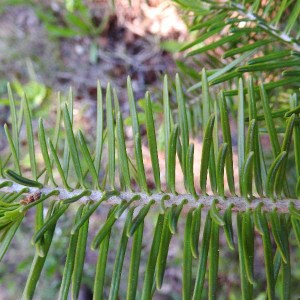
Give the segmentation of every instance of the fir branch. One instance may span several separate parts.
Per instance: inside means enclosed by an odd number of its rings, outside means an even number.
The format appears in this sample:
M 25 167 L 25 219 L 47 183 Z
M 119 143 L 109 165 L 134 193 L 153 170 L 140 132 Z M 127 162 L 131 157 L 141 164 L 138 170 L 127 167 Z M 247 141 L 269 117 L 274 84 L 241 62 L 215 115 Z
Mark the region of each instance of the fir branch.
M 37 250 L 24 291 L 23 299 L 32 299 L 50 247 L 58 220 L 65 215 L 71 205 L 76 209 L 76 202 L 80 202 L 70 233 L 70 238 L 59 299 L 66 299 L 70 289 L 76 296 L 81 281 L 89 221 L 99 207 L 105 205 L 111 207 L 108 216 L 91 243 L 92 250 L 100 248 L 99 264 L 105 264 L 111 230 L 116 221 L 126 212 L 126 219 L 116 258 L 110 292 L 111 300 L 118 297 L 125 253 L 129 239 L 133 238 L 132 256 L 141 257 L 143 225 L 152 207 L 159 207 L 159 213 L 145 280 L 143 295 L 149 300 L 154 282 L 159 290 L 163 283 L 171 238 L 176 233 L 181 211 L 188 212 L 185 234 L 183 268 L 186 276 L 183 281 L 183 297 L 198 299 L 203 292 L 207 260 L 209 260 L 209 294 L 212 300 L 216 298 L 217 290 L 219 231 L 223 226 L 229 248 L 234 250 L 234 240 L 232 219 L 235 215 L 243 228 L 238 228 L 239 250 L 242 271 L 247 270 L 247 276 L 242 278 L 242 291 L 252 290 L 253 274 L 253 261 L 248 244 L 252 244 L 254 227 L 261 233 L 264 247 L 268 295 L 275 295 L 275 287 L 271 233 L 276 243 L 276 248 L 283 260 L 285 276 L 281 279 L 285 294 L 289 288 L 288 277 L 292 276 L 289 266 L 288 239 L 283 236 L 290 231 L 286 218 L 293 218 L 293 230 L 297 235 L 300 231 L 300 194 L 299 123 L 299 101 L 296 93 L 290 97 L 290 104 L 284 109 L 276 110 L 278 99 L 270 99 L 263 83 L 257 92 L 250 79 L 246 90 L 241 79 L 237 98 L 232 98 L 238 102 L 238 133 L 241 137 L 238 142 L 239 178 L 234 178 L 233 155 L 236 151 L 234 142 L 238 138 L 233 133 L 230 115 L 234 110 L 223 91 L 214 97 L 209 89 L 205 68 L 202 72 L 203 93 L 198 104 L 201 110 L 195 110 L 193 116 L 186 108 L 184 89 L 177 75 L 174 95 L 170 92 L 167 79 L 164 80 L 162 112 L 164 123 L 155 123 L 154 105 L 148 92 L 145 96 L 146 136 L 141 135 L 139 115 L 130 80 L 128 79 L 128 95 L 130 106 L 130 126 L 133 132 L 134 159 L 129 155 L 124 132 L 125 125 L 116 92 L 112 93 L 110 84 L 106 90 L 106 123 L 103 119 L 104 113 L 103 100 L 100 84 L 98 88 L 97 134 L 96 145 L 89 145 L 83 131 L 76 132 L 73 120 L 73 94 L 69 95 L 68 104 L 58 107 L 54 141 L 54 145 L 41 118 L 38 127 L 38 147 L 34 140 L 35 135 L 30 107 L 26 105 L 25 123 L 30 145 L 20 145 L 19 154 L 9 155 L 8 159 L 2 159 L 0 185 L 0 262 L 9 249 L 11 241 L 18 230 L 27 211 L 35 207 L 35 228 L 32 240 Z M 195 150 L 190 138 L 193 131 L 203 135 L 199 182 L 195 182 L 194 160 Z M 139 258 L 136 262 L 131 255 L 128 295 L 135 295 L 138 281 Z M 164 174 L 159 162 L 157 129 L 164 125 L 164 141 L 167 168 Z M 150 187 L 145 170 L 142 144 L 145 138 L 149 147 L 152 171 L 155 185 Z M 42 162 L 38 164 L 34 158 L 31 164 L 35 169 L 34 176 L 27 175 L 22 164 L 27 148 L 32 159 L 41 151 Z M 193 294 L 191 290 L 191 258 L 199 256 L 199 266 Z M 259 122 L 261 121 L 270 139 L 270 156 L 263 149 Z M 203 239 L 200 252 L 198 248 L 202 209 L 207 211 Z M 295 171 L 298 181 L 288 184 L 289 160 L 296 163 Z M 177 172 L 183 172 L 185 190 L 178 194 L 176 183 Z M 15 143 L 9 132 L 10 126 L 5 126 L 10 149 L 15 150 Z M 103 294 L 103 279 L 94 284 L 96 295 Z M 23 123 L 12 117 L 12 128 L 19 128 Z M 104 277 L 105 270 L 98 271 L 95 281 Z M 192 116 L 201 125 L 195 126 L 192 122 Z M 235 181 L 240 183 L 240 193 L 236 188 Z M 279 135 L 283 134 L 283 141 L 280 147 Z M 207 194 L 212 184 L 212 195 Z M 48 208 L 46 216 L 42 213 Z M 63 124 L 59 123 L 63 115 Z M 225 173 L 228 181 L 226 186 Z
M 184 200 L 186 208 L 196 208 L 201 207 L 207 210 L 211 209 L 213 202 L 216 201 L 218 209 L 221 211 L 225 211 L 229 207 L 236 212 L 241 212 L 249 210 L 254 210 L 259 206 L 261 206 L 262 210 L 268 212 L 275 210 L 279 213 L 288 213 L 292 202 L 296 209 L 300 210 L 300 200 L 286 198 L 282 200 L 276 201 L 270 198 L 264 197 L 258 197 L 250 200 L 244 197 L 232 196 L 226 197 L 210 195 L 175 194 L 169 193 L 152 193 L 152 194 L 137 192 L 119 192 L 115 191 L 102 205 L 107 205 L 111 206 L 122 203 L 122 201 L 130 202 L 134 198 L 139 199 L 131 203 L 130 207 L 142 207 L 151 202 L 159 206 L 163 200 L 165 208 L 175 205 L 180 205 Z M 1 191 L 8 193 L 18 193 L 24 190 L 23 195 L 32 194 L 39 192 L 46 195 L 52 193 L 56 193 L 48 200 L 62 201 L 76 198 L 76 202 L 85 204 L 91 201 L 97 202 L 104 196 L 105 192 L 94 190 L 84 189 L 75 189 L 71 191 L 61 188 L 52 188 L 48 187 L 36 188 L 32 188 L 10 181 L 8 186 L 2 188 Z M 0 179 L 0 185 L 8 182 L 6 179 Z M 86 193 L 87 195 L 82 195 Z

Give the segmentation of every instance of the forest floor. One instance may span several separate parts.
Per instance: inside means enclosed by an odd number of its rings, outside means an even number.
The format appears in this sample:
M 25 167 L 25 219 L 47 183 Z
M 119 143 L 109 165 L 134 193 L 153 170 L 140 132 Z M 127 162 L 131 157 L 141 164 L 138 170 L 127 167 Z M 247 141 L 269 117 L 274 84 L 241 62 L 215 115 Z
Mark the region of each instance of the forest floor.
M 187 31 L 174 6 L 165 1 L 151 1 L 147 4 L 141 0 L 132 2 L 130 7 L 127 0 L 117 1 L 115 11 L 104 1 L 98 1 L 90 5 L 89 18 L 85 23 L 91 28 L 83 31 L 68 23 L 68 12 L 55 2 L 45 1 L 36 7 L 26 5 L 6 7 L 0 16 L 0 77 L 3 93 L 7 79 L 12 82 L 17 80 L 24 84 L 31 80 L 35 80 L 56 91 L 66 92 L 71 85 L 74 89 L 76 100 L 95 100 L 96 83 L 99 79 L 104 87 L 110 81 L 117 89 L 122 100 L 125 94 L 126 79 L 128 75 L 132 78 L 133 85 L 137 98 L 143 97 L 144 93 L 148 88 L 161 87 L 161 76 L 166 73 L 173 76 L 176 68 L 175 60 L 176 56 L 164 49 L 164 42 L 172 40 L 183 42 L 187 35 Z M 41 19 L 40 12 L 45 13 L 48 9 L 51 13 L 52 20 Z M 73 31 L 65 38 L 61 38 L 66 30 Z M 95 28 L 100 25 L 102 30 L 95 34 Z M 81 15 L 85 18 L 85 11 Z

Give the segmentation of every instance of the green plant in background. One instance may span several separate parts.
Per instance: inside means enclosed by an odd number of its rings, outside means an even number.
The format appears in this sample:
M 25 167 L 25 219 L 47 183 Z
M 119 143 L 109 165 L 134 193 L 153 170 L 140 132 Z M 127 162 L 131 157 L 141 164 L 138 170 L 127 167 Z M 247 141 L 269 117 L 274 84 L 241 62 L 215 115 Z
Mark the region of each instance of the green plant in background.
M 90 63 L 97 63 L 97 55 L 98 45 L 96 40 L 101 34 L 105 28 L 108 22 L 110 14 L 106 11 L 101 21 L 99 24 L 95 24 L 92 17 L 90 9 L 85 5 L 78 3 L 76 6 L 76 10 L 73 9 L 65 10 L 61 17 L 59 21 L 57 15 L 53 10 L 52 12 L 48 9 L 43 8 L 42 6 L 39 8 L 35 8 L 36 13 L 39 18 L 43 23 L 47 32 L 51 38 L 66 38 L 83 37 L 87 37 L 91 38 L 90 53 Z
M 11 93 L 16 92 L 20 99 L 25 93 L 32 110 L 36 110 L 37 108 L 41 111 L 48 109 L 50 104 L 48 99 L 52 97 L 52 91 L 44 84 L 39 82 L 32 64 L 32 60 L 26 59 L 26 63 L 29 76 L 29 81 L 25 84 L 21 84 L 17 78 L 11 83 L 12 90 Z M 0 104 L 4 106 L 9 106 L 10 101 L 9 96 L 7 97 L 0 98 Z M 7 83 L 1 82 L 3 86 L 0 89 L 0 95 L 5 94 L 7 89 Z M 15 104 L 20 105 L 19 100 Z
M 177 74 L 173 89 L 169 86 L 167 76 L 163 80 L 161 104 L 153 102 L 149 93 L 139 103 L 142 114 L 137 109 L 130 78 L 127 82 L 128 101 L 131 117 L 124 123 L 116 91 L 108 84 L 104 100 L 99 83 L 97 102 L 97 124 L 94 144 L 88 144 L 86 134 L 75 128 L 73 113 L 73 98 L 71 94 L 66 102 L 58 98 L 56 120 L 53 136 L 46 134 L 43 119 L 39 120 L 37 133 L 33 131 L 31 108 L 25 96 L 18 107 L 10 89 L 8 90 L 11 118 L 10 124 L 4 126 L 10 153 L 1 155 L 0 163 L 0 239 L 0 260 L 10 251 L 11 241 L 29 212 L 35 211 L 34 233 L 32 240 L 36 252 L 24 288 L 23 299 L 31 299 L 34 294 L 54 236 L 57 222 L 72 209 L 77 210 L 69 236 L 69 242 L 58 299 L 78 298 L 82 278 L 91 218 L 103 207 L 109 207 L 107 218 L 93 238 L 90 247 L 99 252 L 93 287 L 94 299 L 118 299 L 124 260 L 129 242 L 131 244 L 127 286 L 127 299 L 150 299 L 163 284 L 171 240 L 177 232 L 178 222 L 184 220 L 182 267 L 182 299 L 197 299 L 207 295 L 209 299 L 217 299 L 219 263 L 223 258 L 219 253 L 220 233 L 224 231 L 228 248 L 239 255 L 241 299 L 252 299 L 260 292 L 265 292 L 268 299 L 289 299 L 296 296 L 291 288 L 295 266 L 291 262 L 291 247 L 295 238 L 300 247 L 300 108 L 297 79 L 299 59 L 298 24 L 300 9 L 297 1 L 268 2 L 265 6 L 258 2 L 175 1 L 195 15 L 193 29 L 201 30 L 197 44 L 222 31 L 223 35 L 218 43 L 211 42 L 190 53 L 195 54 L 225 47 L 224 56 L 238 56 L 225 66 L 222 60 L 214 60 L 217 68 L 199 73 L 188 70 L 186 65 L 180 65 L 188 74 L 182 76 L 183 82 L 190 82 L 188 75 L 200 80 L 190 88 L 182 84 Z M 120 219 L 125 219 L 116 254 L 109 292 L 106 296 L 106 270 L 113 225 Z M 254 267 L 255 248 L 254 243 L 257 234 L 261 239 L 263 249 L 266 289 L 258 291 Z M 142 251 L 144 222 L 156 206 L 156 219 L 149 254 Z M 154 112 L 163 110 L 163 138 L 165 167 L 161 167 L 157 146 L 160 142 Z M 150 188 L 145 171 L 142 146 L 145 142 L 149 146 L 154 186 Z M 201 162 L 198 182 L 195 182 L 194 161 L 195 151 L 200 151 L 190 138 L 202 136 Z M 179 194 L 176 179 L 177 170 L 183 173 L 185 192 Z M 129 152 L 124 126 L 131 126 L 133 153 Z M 24 122 L 28 145 L 20 145 L 20 133 Z M 224 82 L 230 89 L 218 91 L 208 85 Z M 30 170 L 23 169 L 22 158 L 29 153 Z M 238 176 L 234 175 L 233 155 L 238 153 Z M 195 101 L 187 100 L 201 87 L 201 93 Z M 266 35 L 276 40 L 265 44 L 261 40 Z M 141 135 L 141 123 L 145 124 L 147 136 Z M 147 256 L 145 266 L 139 266 L 142 256 Z M 253 28 L 257 41 L 249 42 Z M 278 45 L 282 48 L 278 53 L 272 48 Z M 42 157 L 42 163 L 37 163 L 37 156 Z M 283 69 L 283 79 L 278 71 Z M 202 219 L 205 227 L 200 230 Z M 242 28 L 235 25 L 244 22 Z M 266 145 L 264 137 L 271 142 Z M 236 21 L 243 14 L 242 21 Z M 258 25 L 252 28 L 253 21 Z
M 37 15 L 44 24 L 45 27 L 50 36 L 54 38 L 64 38 L 81 37 L 88 36 L 94 38 L 99 36 L 103 30 L 108 20 L 109 15 L 105 14 L 102 21 L 99 25 L 95 25 L 93 22 L 90 9 L 86 5 L 81 5 L 77 7 L 76 11 L 70 11 L 66 10 L 62 15 L 62 20 L 59 21 L 63 24 L 58 26 L 59 22 L 57 17 L 53 11 L 46 10 L 42 7 L 38 10 L 36 10 Z
M 0 11 L 4 9 L 9 5 L 30 6 L 35 11 L 36 15 L 43 25 L 50 39 L 54 39 L 82 37 L 87 37 L 91 39 L 90 52 L 90 63 L 97 63 L 97 52 L 98 46 L 97 39 L 105 29 L 112 11 L 106 10 L 105 11 L 100 21 L 95 21 L 93 17 L 92 9 L 91 9 L 81 1 L 66 1 L 65 6 L 60 7 L 59 12 L 54 10 L 48 3 L 33 0 L 27 1 L 21 0 L 5 1 L 0 4 Z

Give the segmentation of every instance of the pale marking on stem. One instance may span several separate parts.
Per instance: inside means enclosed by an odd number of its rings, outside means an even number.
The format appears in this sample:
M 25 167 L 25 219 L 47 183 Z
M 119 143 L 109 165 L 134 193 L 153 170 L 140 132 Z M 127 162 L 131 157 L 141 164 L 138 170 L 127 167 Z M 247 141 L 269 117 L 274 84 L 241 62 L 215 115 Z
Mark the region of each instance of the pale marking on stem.
M 291 202 L 294 202 L 296 208 L 300 210 L 300 200 L 296 199 L 290 199 L 278 200 L 275 202 L 268 198 L 256 198 L 249 202 L 245 198 L 237 196 L 231 196 L 224 199 L 220 196 L 208 195 L 198 195 L 198 198 L 194 198 L 191 194 L 184 194 L 176 195 L 169 193 L 156 193 L 149 195 L 147 193 L 139 192 L 120 192 L 119 196 L 111 196 L 108 200 L 103 202 L 103 204 L 110 204 L 108 205 L 119 204 L 122 200 L 129 201 L 136 195 L 140 196 L 140 200 L 132 202 L 132 206 L 143 206 L 153 199 L 158 205 L 166 195 L 170 197 L 169 200 L 164 200 L 165 207 L 169 207 L 173 205 L 179 205 L 183 200 L 187 200 L 186 207 L 197 207 L 201 204 L 204 209 L 209 209 L 211 206 L 214 199 L 218 201 L 217 205 L 220 210 L 224 210 L 231 205 L 233 205 L 232 211 L 244 211 L 248 209 L 255 209 L 261 202 L 263 205 L 262 209 L 266 211 L 271 211 L 276 208 L 278 212 L 285 213 L 289 212 L 289 206 Z M 76 189 L 72 191 L 68 191 L 62 188 L 58 188 L 44 187 L 40 189 L 31 187 L 29 187 L 29 193 L 33 193 L 39 190 L 42 194 L 48 194 L 54 190 L 58 191 L 59 195 L 50 197 L 55 200 L 62 200 L 74 197 L 82 193 L 83 189 Z M 90 201 L 96 201 L 100 200 L 104 193 L 100 191 L 91 190 L 91 195 L 82 197 L 79 201 L 83 203 Z M 0 189 L 0 191 L 7 192 L 18 192 L 27 187 L 13 182 L 12 186 L 7 186 Z M 0 184 L 9 180 L 0 179 Z

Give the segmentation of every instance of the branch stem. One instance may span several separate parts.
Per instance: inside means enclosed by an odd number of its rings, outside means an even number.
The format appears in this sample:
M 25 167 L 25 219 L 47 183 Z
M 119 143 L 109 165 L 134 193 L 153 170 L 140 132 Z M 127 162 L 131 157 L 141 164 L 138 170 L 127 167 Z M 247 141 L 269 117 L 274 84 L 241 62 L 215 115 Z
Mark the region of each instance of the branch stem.
M 290 45 L 293 50 L 298 52 L 300 51 L 300 47 L 299 43 L 295 41 L 292 37 L 285 33 L 283 33 L 276 27 L 272 25 L 267 24 L 266 22 L 262 22 L 263 19 L 259 18 L 258 17 L 258 16 L 251 12 L 247 11 L 247 10 L 243 5 L 236 3 L 231 5 L 243 16 L 251 20 L 256 22 L 257 26 L 261 28 L 265 31 L 281 40 L 281 41 Z
M 296 199 L 286 199 L 274 201 L 269 198 L 260 198 L 262 197 L 255 198 L 251 201 L 243 197 L 233 196 L 223 198 L 223 197 L 211 195 L 197 195 L 196 199 L 192 194 L 179 194 L 177 195 L 169 193 L 156 193 L 150 194 L 139 192 L 128 192 L 120 192 L 118 196 L 111 196 L 108 200 L 102 203 L 110 205 L 118 204 L 125 200 L 130 202 L 132 198 L 138 196 L 140 200 L 132 202 L 132 206 L 142 206 L 152 201 L 159 205 L 163 199 L 170 198 L 167 200 L 163 200 L 165 207 L 169 207 L 173 205 L 180 205 L 184 199 L 186 202 L 186 206 L 191 207 L 199 207 L 200 205 L 205 209 L 210 209 L 214 200 L 217 200 L 217 206 L 221 211 L 225 210 L 231 205 L 233 211 L 245 211 L 248 209 L 254 209 L 261 203 L 263 203 L 262 209 L 266 211 L 271 211 L 275 209 L 279 212 L 284 213 L 288 213 L 290 203 L 294 203 L 296 209 L 300 209 L 300 200 Z M 70 191 L 62 188 L 44 187 L 40 189 L 36 188 L 29 188 L 13 182 L 11 186 L 5 186 L 0 189 L 0 191 L 12 193 L 13 192 L 18 192 L 25 188 L 28 188 L 30 194 L 39 191 L 44 194 L 49 194 L 55 190 L 59 192 L 58 196 L 51 197 L 54 199 L 60 201 L 80 195 L 85 190 L 77 189 Z M 90 190 L 91 195 L 82 197 L 78 200 L 82 203 L 85 203 L 89 201 L 98 201 L 103 195 L 103 191 Z M 0 179 L 0 185 L 8 180 L 5 179 Z

